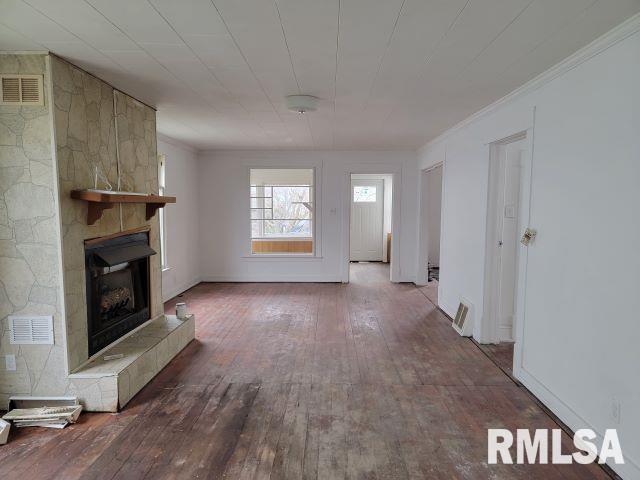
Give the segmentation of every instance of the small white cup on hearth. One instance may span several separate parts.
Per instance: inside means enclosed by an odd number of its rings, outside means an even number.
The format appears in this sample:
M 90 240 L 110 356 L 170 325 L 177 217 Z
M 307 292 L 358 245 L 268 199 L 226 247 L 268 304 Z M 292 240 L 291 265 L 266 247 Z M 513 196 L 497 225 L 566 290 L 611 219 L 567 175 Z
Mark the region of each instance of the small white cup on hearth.
M 185 319 L 187 316 L 187 309 L 186 304 L 185 302 L 181 302 L 176 304 L 176 316 L 180 319 Z

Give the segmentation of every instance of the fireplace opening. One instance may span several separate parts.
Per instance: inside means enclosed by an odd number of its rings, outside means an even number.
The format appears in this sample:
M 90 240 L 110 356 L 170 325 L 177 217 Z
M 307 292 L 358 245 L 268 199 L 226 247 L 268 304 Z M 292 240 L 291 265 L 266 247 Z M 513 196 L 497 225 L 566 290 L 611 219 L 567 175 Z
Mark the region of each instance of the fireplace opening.
M 157 252 L 149 247 L 148 232 L 140 232 L 92 242 L 85 245 L 85 257 L 87 288 L 87 310 L 89 355 L 91 356 L 150 319 L 150 290 L 149 257 Z

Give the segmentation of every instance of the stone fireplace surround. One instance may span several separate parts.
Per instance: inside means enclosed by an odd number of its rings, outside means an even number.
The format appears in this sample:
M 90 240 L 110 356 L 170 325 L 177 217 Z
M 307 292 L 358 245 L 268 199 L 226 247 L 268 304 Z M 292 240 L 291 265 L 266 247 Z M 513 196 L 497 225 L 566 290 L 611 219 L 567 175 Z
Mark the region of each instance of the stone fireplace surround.
M 120 408 L 194 337 L 194 318 L 182 321 L 162 314 L 160 254 L 149 258 L 150 303 L 150 320 L 97 355 L 90 358 L 88 346 L 87 307 L 84 244 L 86 240 L 142 229 L 148 232 L 150 247 L 159 253 L 159 228 L 157 215 L 146 221 L 144 205 L 123 204 L 106 211 L 101 219 L 91 226 L 86 224 L 87 204 L 70 198 L 71 190 L 92 187 L 93 172 L 97 164 L 112 186 L 140 192 L 158 192 L 156 149 L 155 110 L 54 55 L 1 55 L 0 74 L 40 74 L 44 76 L 45 106 L 0 106 L 0 197 L 0 345 L 3 353 L 16 355 L 17 371 L 0 370 L 0 409 L 5 408 L 10 395 L 77 396 L 87 410 L 114 411 Z M 10 345 L 7 316 L 12 315 L 52 315 L 54 320 L 54 345 Z M 121 353 L 121 358 L 105 361 L 104 355 Z

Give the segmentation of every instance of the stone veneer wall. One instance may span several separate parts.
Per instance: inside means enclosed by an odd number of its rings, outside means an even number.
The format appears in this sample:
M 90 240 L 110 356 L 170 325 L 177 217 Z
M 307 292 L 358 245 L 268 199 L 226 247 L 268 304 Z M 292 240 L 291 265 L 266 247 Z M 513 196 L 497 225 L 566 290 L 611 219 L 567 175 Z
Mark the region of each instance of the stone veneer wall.
M 53 55 L 0 55 L 0 73 L 44 74 L 45 107 L 0 106 L 0 355 L 16 354 L 17 372 L 7 372 L 0 364 L 0 408 L 5 406 L 9 395 L 20 394 L 98 396 L 105 387 L 100 381 L 78 381 L 66 376 L 88 359 L 84 262 L 84 240 L 142 227 L 149 227 L 151 247 L 160 253 L 158 216 L 145 220 L 145 205 L 120 205 L 105 211 L 101 219 L 91 226 L 86 223 L 87 208 L 86 203 L 70 199 L 70 190 L 92 188 L 96 164 L 114 188 L 118 188 L 118 177 L 125 178 L 120 189 L 158 193 L 155 111 L 80 69 Z M 54 315 L 55 345 L 9 345 L 7 317 L 11 314 L 33 314 Z M 160 254 L 151 257 L 152 318 L 162 312 Z
M 139 192 L 151 192 L 158 193 L 159 188 L 158 179 L 157 141 L 156 130 L 156 118 L 154 110 L 119 91 L 115 91 L 116 105 L 116 124 L 117 128 L 119 168 L 121 181 L 121 189 Z M 150 222 L 146 221 L 146 206 L 139 204 L 122 204 L 122 226 L 125 231 L 147 225 L 150 225 L 150 245 L 159 254 L 151 257 L 150 270 L 151 283 L 153 287 L 151 293 L 151 316 L 160 315 L 164 311 L 163 306 L 161 284 L 162 280 L 158 215 L 154 216 Z
M 59 189 L 61 212 L 63 260 L 69 369 L 73 370 L 88 359 L 86 300 L 84 262 L 84 240 L 146 226 L 150 227 L 150 245 L 159 253 L 159 222 L 156 214 L 150 221 L 145 220 L 145 205 L 119 205 L 104 212 L 102 218 L 90 226 L 86 224 L 87 203 L 70 200 L 70 190 L 92 188 L 95 168 L 97 164 L 115 190 L 118 188 L 118 174 L 123 180 L 119 189 L 141 192 L 158 192 L 155 111 L 80 69 L 57 57 L 51 56 L 56 144 L 60 185 Z M 152 317 L 162 313 L 160 255 L 151 256 Z
M 61 294 L 59 220 L 56 205 L 55 167 L 52 157 L 51 102 L 48 89 L 49 78 L 46 55 L 5 55 L 0 55 L 0 74 L 44 74 L 44 106 L 0 106 L 0 352 L 0 408 L 6 404 L 9 394 L 49 394 L 53 388 L 60 393 L 56 380 L 66 378 L 66 354 Z M 52 315 L 54 319 L 54 345 L 10 345 L 7 316 L 12 314 L 25 315 Z M 5 371 L 3 355 L 16 355 L 17 371 Z

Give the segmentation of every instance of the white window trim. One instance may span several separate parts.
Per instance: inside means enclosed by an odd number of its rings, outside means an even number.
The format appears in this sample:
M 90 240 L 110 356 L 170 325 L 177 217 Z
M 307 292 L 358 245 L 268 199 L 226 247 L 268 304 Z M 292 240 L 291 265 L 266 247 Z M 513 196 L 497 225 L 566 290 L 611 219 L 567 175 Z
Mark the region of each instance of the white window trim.
M 268 165 L 252 164 L 246 166 L 247 192 L 246 198 L 249 217 L 247 224 L 248 228 L 246 237 L 246 254 L 240 257 L 247 260 L 255 260 L 280 261 L 284 259 L 295 260 L 299 260 L 322 259 L 321 246 L 321 225 L 318 220 L 321 216 L 321 184 L 319 171 L 321 171 L 321 166 L 304 164 L 300 165 Z M 296 253 L 286 254 L 253 253 L 252 246 L 251 211 L 251 170 L 256 169 L 283 170 L 292 169 L 307 169 L 312 170 L 313 180 L 311 187 L 313 211 L 311 220 L 312 242 L 312 253 L 308 254 L 300 254 Z M 295 237 L 291 239 L 303 240 L 303 237 Z M 266 239 L 273 240 L 274 238 L 266 237 Z
M 166 218 L 164 207 L 159 209 L 158 213 L 160 242 L 161 271 L 164 272 L 170 270 L 170 266 L 168 265 L 167 252 Z M 159 195 L 164 195 L 166 187 L 166 155 L 158 152 L 158 191 Z

